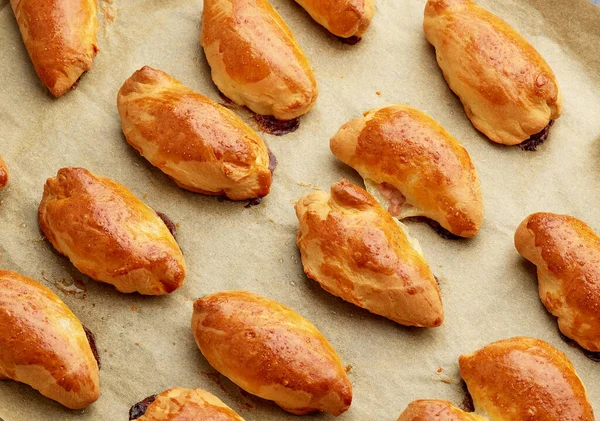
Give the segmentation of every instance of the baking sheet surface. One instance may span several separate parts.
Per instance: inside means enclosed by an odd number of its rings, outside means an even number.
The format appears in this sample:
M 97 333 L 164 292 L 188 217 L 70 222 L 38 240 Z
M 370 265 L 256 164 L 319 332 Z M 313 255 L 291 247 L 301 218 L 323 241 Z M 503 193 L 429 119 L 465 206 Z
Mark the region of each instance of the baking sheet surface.
M 102 361 L 100 400 L 84 411 L 69 411 L 24 385 L 9 381 L 0 382 L 0 416 L 6 421 L 43 420 L 126 420 L 130 405 L 170 387 L 204 388 L 218 396 L 247 420 L 297 420 L 269 402 L 243 394 L 229 381 L 214 373 L 196 347 L 189 327 L 193 300 L 208 293 L 230 289 L 249 289 L 284 303 L 310 319 L 332 343 L 350 370 L 355 395 L 352 407 L 340 420 L 395 420 L 410 401 L 419 398 L 438 398 L 460 403 L 463 399 L 457 357 L 499 339 L 522 335 L 544 339 L 567 354 L 586 385 L 596 413 L 600 413 L 600 366 L 560 339 L 556 323 L 539 301 L 534 267 L 519 257 L 513 246 L 513 232 L 524 217 L 535 211 L 551 211 L 578 216 L 600 232 L 600 94 L 600 9 L 586 0 L 480 0 L 482 5 L 507 20 L 537 48 L 555 71 L 564 95 L 564 114 L 552 128 L 549 140 L 534 153 L 490 143 L 472 127 L 459 102 L 446 85 L 421 28 L 425 0 L 377 0 L 376 16 L 363 41 L 354 46 L 344 45 L 317 24 L 292 0 L 271 0 L 292 29 L 315 69 L 321 94 L 313 111 L 302 119 L 299 131 L 280 138 L 262 134 L 279 160 L 271 194 L 258 206 L 245 209 L 243 202 L 222 201 L 181 190 L 170 179 L 139 156 L 124 140 L 116 107 L 116 95 L 123 81 L 144 64 L 162 69 L 203 94 L 221 102 L 199 43 L 202 0 L 117 0 L 101 3 L 100 53 L 76 89 L 58 100 L 51 98 L 35 75 L 7 0 L 0 0 L 0 149 L 11 173 L 10 188 L 0 193 L 0 267 L 22 273 L 52 288 L 96 336 Z M 292 203 L 315 186 L 325 189 L 343 177 L 363 185 L 355 171 L 336 161 L 329 150 L 329 139 L 343 123 L 371 108 L 403 102 L 424 110 L 438 121 L 468 149 L 480 174 L 486 216 L 480 234 L 473 240 L 445 241 L 423 223 L 407 222 L 412 235 L 418 239 L 435 274 L 440 278 L 446 317 L 445 325 L 436 329 L 404 328 L 332 296 L 304 276 L 295 242 L 297 223 Z M 186 256 L 188 273 L 185 285 L 168 297 L 148 297 L 120 294 L 112 286 L 89 281 L 42 239 L 35 217 L 45 181 L 63 166 L 81 166 L 122 183 L 156 210 L 166 214 L 178 224 L 178 240 Z M 72 280 L 84 282 L 87 297 L 63 292 Z M 334 419 L 327 414 L 304 416 L 305 420 Z M 248 112 L 237 113 L 250 122 Z

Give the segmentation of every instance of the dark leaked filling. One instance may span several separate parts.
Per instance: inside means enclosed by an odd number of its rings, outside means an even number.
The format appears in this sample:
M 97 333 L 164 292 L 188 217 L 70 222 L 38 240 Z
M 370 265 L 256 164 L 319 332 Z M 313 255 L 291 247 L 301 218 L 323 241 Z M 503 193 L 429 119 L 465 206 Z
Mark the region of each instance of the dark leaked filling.
M 337 37 L 342 43 L 350 45 L 354 45 L 361 41 L 361 38 L 356 36 L 350 36 L 352 37 L 345 38 L 341 37 Z
M 156 399 L 156 395 L 152 395 L 141 401 L 135 404 L 130 408 L 129 415 L 129 421 L 137 419 L 141 417 L 146 413 L 147 409 Z
M 276 168 L 278 163 L 277 159 L 268 146 L 267 147 L 269 158 L 269 164 L 268 168 L 271 173 L 273 174 Z
M 259 205 L 262 201 L 262 197 L 260 198 L 258 198 L 250 199 L 244 207 L 245 208 L 251 208 L 251 207 Z
M 554 120 L 550 120 L 549 124 L 541 131 L 538 133 L 533 135 L 527 140 L 518 145 L 522 150 L 529 151 L 535 151 L 537 148 L 539 146 L 547 140 L 549 133 L 550 127 L 554 124 Z
M 566 336 L 559 330 L 559 334 L 561 338 L 564 341 L 568 344 L 573 347 L 579 348 L 587 358 L 595 362 L 600 362 L 600 352 L 588 351 L 590 350 L 585 349 L 575 341 L 572 339 Z
M 461 381 L 462 388 L 465 394 L 465 397 L 462 402 L 459 406 L 460 409 L 466 412 L 474 412 L 475 410 L 473 401 L 472 397 L 464 380 Z
M 94 334 L 88 329 L 84 326 L 83 326 L 86 336 L 94 357 L 98 365 L 99 370 L 101 367 L 100 358 L 98 353 Z
M 277 136 L 281 136 L 295 131 L 297 130 L 300 124 L 300 119 L 296 118 L 289 120 L 279 120 L 272 116 L 265 115 L 255 114 L 252 118 L 257 124 L 260 131 Z
M 168 216 L 163 213 L 159 212 L 156 212 L 157 214 L 161 219 L 167 227 L 171 234 L 174 238 L 176 241 L 176 225 Z

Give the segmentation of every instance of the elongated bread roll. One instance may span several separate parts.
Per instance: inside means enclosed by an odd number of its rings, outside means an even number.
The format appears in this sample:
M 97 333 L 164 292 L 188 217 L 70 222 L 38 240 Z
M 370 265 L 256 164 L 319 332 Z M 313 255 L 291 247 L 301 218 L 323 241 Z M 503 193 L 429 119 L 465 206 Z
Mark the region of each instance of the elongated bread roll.
M 222 93 L 238 104 L 246 106 L 256 113 L 264 115 L 271 115 L 280 120 L 290 120 L 307 113 L 313 107 L 318 95 L 317 84 L 308 60 L 287 25 L 267 0 L 205 0 L 202 18 L 201 42 L 212 72 L 212 79 Z
M 465 382 L 472 397 L 476 412 L 484 415 L 491 421 L 508 421 L 521 420 L 544 421 L 594 421 L 594 415 L 585 389 L 572 364 L 565 355 L 544 341 L 523 337 L 516 338 L 495 342 L 469 355 L 459 357 L 460 373 Z
M 360 38 L 368 28 L 374 15 L 375 4 L 375 0 L 296 0 L 311 16 L 314 20 L 338 37 L 346 38 L 355 37 Z
M 515 234 L 515 245 L 518 252 L 524 257 L 536 265 L 539 284 L 539 295 L 546 308 L 558 318 L 558 325 L 563 334 L 576 341 L 584 348 L 594 352 L 600 352 L 600 237 L 584 222 L 571 216 L 548 213 L 536 213 L 529 216 L 520 224 Z
M 78 270 L 96 280 L 114 285 L 121 292 L 138 292 L 142 294 L 157 295 L 170 293 L 182 285 L 185 277 L 185 265 L 182 252 L 165 224 L 154 211 L 137 198 L 125 187 L 105 177 L 97 176 L 82 168 L 62 168 L 56 176 L 47 180 L 38 213 L 38 217 L 41 230 L 58 252 L 67 256 Z
M 97 11 L 98 5 L 97 0 L 9 0 L 21 32 L 23 40 L 38 76 L 56 98 L 70 90 L 84 72 L 91 69 L 94 58 L 98 52 L 97 41 L 97 34 L 98 26 Z
M 474 414 L 463 411 L 447 401 L 439 400 L 418 400 L 410 403 L 406 410 L 400 416 L 397 421 L 487 421 L 487 419 Z
M 352 400 L 352 388 L 341 361 L 333 348 L 321 333 L 307 320 L 292 310 L 276 302 L 253 293 L 242 291 L 229 291 L 210 295 L 195 301 L 192 322 L 192 330 L 197 344 L 204 356 L 215 369 L 246 391 L 265 399 L 271 400 L 288 412 L 300 415 L 316 411 L 326 411 L 334 415 L 339 415 L 348 409 Z
M 144 406 L 149 400 L 150 402 L 147 406 L 142 408 L 140 404 L 135 405 L 130 412 L 130 420 L 149 421 L 245 421 L 241 417 L 214 395 L 201 389 L 194 389 L 174 388 L 165 391 L 144 401 Z
M 540 133 L 554 120 L 560 116 L 562 108 L 562 98 L 554 73 L 538 52 L 523 37 L 504 21 L 470 0 L 429 0 L 425 8 L 424 29 L 426 37 L 436 50 L 437 61 L 449 86 L 463 103 L 467 115 L 475 127 L 494 142 L 509 145 L 519 144 Z
M 296 212 L 299 222 L 297 241 L 305 273 L 320 284 L 327 291 L 365 309 L 404 325 L 434 327 L 442 324 L 444 317 L 439 289 L 432 273 L 419 248 L 415 249 L 397 222 L 363 189 L 344 180 L 331 186 L 331 195 L 321 191 L 314 191 L 300 199 L 296 205 Z
M 9 175 L 7 167 L 4 161 L 0 155 L 0 189 L 2 189 L 7 185 L 9 177 Z
M 269 167 L 269 152 L 264 142 L 240 119 L 232 112 L 206 97 L 185 86 L 164 72 L 146 66 L 134 73 L 124 84 L 118 93 L 118 109 L 121 117 L 122 129 L 128 142 L 153 164 L 175 180 L 178 185 L 188 190 L 211 195 L 225 195 L 232 200 L 242 200 L 263 197 L 269 193 L 271 184 L 271 171 Z
M 84 409 L 99 398 L 99 380 L 98 365 L 82 324 L 61 299 L 46 287 L 31 279 L 14 272 L 0 270 L 0 379 L 10 379 L 27 384 L 46 396 L 71 409 Z
M 474 237 L 482 224 L 483 213 L 480 183 L 475 168 L 467 151 L 437 122 L 419 110 L 406 105 L 391 105 L 365 112 L 364 117 L 354 119 L 343 125 L 336 135 L 331 138 L 330 145 L 332 153 L 342 161 L 357 170 L 364 179 L 368 191 L 375 196 L 392 215 L 400 219 L 416 216 L 424 216 L 436 221 L 445 229 L 458 236 Z

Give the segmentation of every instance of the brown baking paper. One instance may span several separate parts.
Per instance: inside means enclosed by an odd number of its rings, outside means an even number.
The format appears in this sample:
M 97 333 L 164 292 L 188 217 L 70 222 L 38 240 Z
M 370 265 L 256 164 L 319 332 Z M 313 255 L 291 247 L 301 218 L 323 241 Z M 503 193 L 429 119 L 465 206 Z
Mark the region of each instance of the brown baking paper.
M 523 335 L 544 339 L 568 355 L 586 385 L 596 413 L 600 413 L 600 366 L 560 339 L 556 322 L 539 301 L 534 267 L 519 257 L 513 246 L 513 231 L 526 216 L 538 210 L 574 214 L 600 232 L 600 53 L 600 9 L 585 0 L 481 0 L 481 4 L 507 20 L 537 48 L 555 71 L 564 95 L 564 114 L 551 129 L 549 140 L 535 152 L 492 144 L 472 127 L 459 101 L 449 90 L 421 29 L 425 0 L 377 0 L 374 22 L 359 45 L 345 45 L 321 27 L 291 0 L 273 0 L 273 4 L 292 29 L 315 69 L 321 94 L 313 111 L 301 119 L 299 131 L 282 137 L 261 134 L 279 160 L 271 194 L 259 205 L 247 209 L 244 202 L 223 201 L 182 190 L 124 142 L 115 99 L 122 82 L 144 64 L 162 69 L 203 94 L 221 102 L 199 43 L 202 0 L 116 0 L 112 3 L 101 2 L 100 51 L 90 72 L 84 75 L 76 89 L 59 99 L 52 98 L 36 77 L 7 0 L 0 0 L 0 150 L 12 175 L 8 189 L 0 193 L 0 267 L 24 274 L 53 289 L 96 336 L 102 362 L 100 399 L 84 411 L 69 411 L 27 386 L 10 381 L 0 381 L 0 415 L 5 421 L 46 420 L 127 420 L 130 405 L 170 387 L 202 388 L 215 394 L 247 420 L 297 420 L 269 402 L 247 395 L 212 369 L 196 347 L 190 329 L 193 300 L 208 293 L 232 289 L 250 289 L 289 306 L 312 321 L 332 343 L 349 369 L 355 395 L 351 409 L 340 420 L 395 420 L 412 399 L 441 398 L 460 404 L 464 397 L 458 373 L 457 357 L 500 339 Z M 393 103 L 406 103 L 423 110 L 437 120 L 469 150 L 481 178 L 485 210 L 484 226 L 475 240 L 443 240 L 425 223 L 407 222 L 411 234 L 418 239 L 435 274 L 440 278 L 446 319 L 439 329 L 404 328 L 330 295 L 303 274 L 295 241 L 297 222 L 292 203 L 315 186 L 325 189 L 343 177 L 363 185 L 356 172 L 337 161 L 329 151 L 329 139 L 343 123 L 371 108 Z M 184 286 L 169 296 L 153 297 L 118 293 L 112 286 L 95 282 L 82 275 L 40 235 L 36 215 L 45 180 L 63 166 L 81 166 L 122 183 L 157 211 L 163 212 L 178 224 L 178 238 L 189 268 Z M 73 279 L 85 283 L 86 298 L 62 291 Z M 333 420 L 329 414 L 304 416 L 304 420 Z M 248 112 L 236 111 L 249 122 Z

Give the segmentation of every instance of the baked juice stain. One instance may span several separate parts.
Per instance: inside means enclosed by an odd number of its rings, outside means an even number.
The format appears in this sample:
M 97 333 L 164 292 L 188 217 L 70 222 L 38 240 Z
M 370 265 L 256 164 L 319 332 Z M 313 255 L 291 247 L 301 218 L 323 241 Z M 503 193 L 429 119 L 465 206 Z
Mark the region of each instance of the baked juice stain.
M 165 214 L 160 212 L 156 212 L 157 214 L 165 224 L 173 237 L 176 239 L 176 232 L 177 228 L 175 223 L 166 215 Z
M 362 40 L 360 39 L 362 38 L 355 36 L 350 36 L 352 37 L 345 38 L 341 37 L 337 37 L 342 43 L 350 45 L 355 45 Z
M 156 399 L 156 395 L 152 395 L 143 400 L 144 401 L 139 402 L 132 406 L 129 412 L 129 420 L 133 420 L 137 419 L 141 417 L 146 413 L 147 409 Z
M 465 394 L 465 396 L 462 402 L 459 406 L 459 408 L 466 412 L 474 412 L 475 409 L 474 406 L 472 397 L 464 380 L 461 383 L 462 388 Z
M 272 116 L 256 114 L 251 117 L 256 123 L 258 125 L 258 129 L 262 132 L 274 135 L 276 136 L 280 136 L 291 133 L 295 131 L 299 128 L 300 123 L 300 119 L 296 118 L 289 120 L 279 120 Z
M 527 140 L 518 145 L 523 151 L 536 151 L 537 147 L 544 143 L 548 139 L 549 131 L 550 127 L 554 124 L 554 120 L 551 120 L 547 126 L 543 130 L 538 133 L 533 135 Z
M 81 299 L 85 299 L 87 296 L 87 290 L 84 283 L 75 279 L 71 280 L 62 279 L 59 281 L 54 282 L 55 287 L 65 294 L 72 295 L 76 298 Z M 44 275 L 43 276 L 45 280 L 47 280 Z
M 84 326 L 83 326 L 86 336 L 94 357 L 97 362 L 99 370 L 101 368 L 101 364 L 99 354 L 97 348 L 94 334 L 88 329 Z
M 600 352 L 596 352 L 587 350 L 580 346 L 577 342 L 570 338 L 569 338 L 559 331 L 560 338 L 568 344 L 573 347 L 579 348 L 586 357 L 591 360 L 595 362 L 600 362 Z

